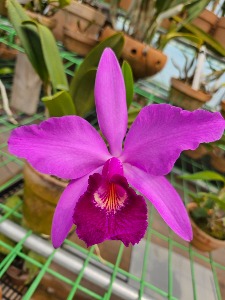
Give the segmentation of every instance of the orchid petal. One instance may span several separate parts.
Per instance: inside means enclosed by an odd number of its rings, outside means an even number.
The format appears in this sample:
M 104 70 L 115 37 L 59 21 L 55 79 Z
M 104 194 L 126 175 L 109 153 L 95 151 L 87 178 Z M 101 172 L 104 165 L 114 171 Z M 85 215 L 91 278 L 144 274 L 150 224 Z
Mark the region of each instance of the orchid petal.
M 106 48 L 103 53 L 99 64 L 96 76 L 95 87 L 95 100 L 98 119 L 99 125 L 102 132 L 109 144 L 111 154 L 114 156 L 119 156 L 122 150 L 122 142 L 126 133 L 127 127 L 127 115 L 126 94 L 123 76 L 122 72 L 116 57 L 114 53 L 110 48 Z
M 191 225 L 190 220 L 185 207 L 180 197 L 177 192 L 173 187 L 167 180 L 166 178 L 159 176 L 152 176 L 137 168 L 128 164 L 124 164 L 124 173 L 129 183 L 151 202 L 155 207 L 158 211 L 161 216 L 171 229 L 178 235 L 186 241 L 190 241 L 192 238 L 192 229 Z
M 195 150 L 199 145 L 199 143 L 216 141 L 221 138 L 225 127 L 225 122 L 220 113 L 213 113 L 202 110 L 197 110 L 193 112 L 186 111 L 176 107 L 166 104 L 153 104 L 142 109 L 138 116 L 131 127 L 127 135 L 124 146 L 124 151 L 120 159 L 123 162 L 129 163 L 153 175 L 159 176 L 164 175 L 171 171 L 172 167 L 182 151 L 188 149 Z
M 137 195 L 132 189 L 128 187 L 128 183 L 124 177 L 119 175 L 115 175 L 114 179 L 112 178 L 114 186 L 114 191 L 116 192 L 116 196 L 108 200 L 112 202 L 114 208 L 117 206 L 115 202 L 117 197 L 123 197 L 126 193 L 127 197 L 125 203 L 120 203 L 119 208 L 115 211 L 111 210 L 112 206 L 102 202 L 100 206 L 98 201 L 96 203 L 96 194 L 99 190 L 103 197 L 102 201 L 105 201 L 105 196 L 107 193 L 107 188 L 105 188 L 104 180 L 100 174 L 95 174 L 89 178 L 89 184 L 87 192 L 79 199 L 76 205 L 73 218 L 77 227 L 76 232 L 79 238 L 81 239 L 89 246 L 103 242 L 105 240 L 121 240 L 127 247 L 130 243 L 133 245 L 139 242 L 142 237 L 143 239 L 147 226 L 147 206 L 142 196 Z
M 18 128 L 13 131 L 8 142 L 9 146 L 9 151 L 19 157 L 25 158 L 32 166 L 40 172 L 57 176 L 62 178 L 71 179 L 75 179 L 83 176 L 100 166 L 104 164 L 105 161 L 111 157 L 103 140 L 96 130 L 86 121 L 80 117 L 72 116 L 66 116 L 59 118 L 51 118 L 37 125 L 23 126 Z
M 81 196 L 86 190 L 88 185 L 88 179 L 91 174 L 94 173 L 100 172 L 102 168 L 98 168 L 92 172 L 87 175 L 75 180 L 72 180 L 68 185 L 62 194 L 55 210 L 52 223 L 52 228 L 51 235 L 53 246 L 56 248 L 60 247 L 63 242 L 67 236 L 73 224 L 73 217 L 74 209 L 78 200 Z

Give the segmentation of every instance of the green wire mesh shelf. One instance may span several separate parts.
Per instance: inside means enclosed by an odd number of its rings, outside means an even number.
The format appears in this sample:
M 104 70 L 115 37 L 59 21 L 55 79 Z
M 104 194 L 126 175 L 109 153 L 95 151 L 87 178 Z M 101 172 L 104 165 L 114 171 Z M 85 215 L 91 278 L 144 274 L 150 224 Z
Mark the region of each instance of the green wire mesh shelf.
M 82 247 L 75 243 L 71 234 L 59 250 L 53 249 L 48 237 L 38 236 L 30 230 L 19 225 L 17 221 L 22 219 L 22 203 L 10 207 L 6 205 L 6 200 L 11 196 L 20 193 L 23 188 L 22 173 L 23 162 L 7 152 L 7 140 L 12 129 L 17 127 L 9 122 L 3 112 L 0 116 L 0 250 L 4 249 L 4 255 L 0 253 L 0 294 L 4 300 L 23 299 L 91 299 L 108 300 L 157 299 L 186 300 L 196 299 L 201 300 L 225 299 L 225 272 L 224 249 L 208 253 L 200 252 L 173 234 L 149 203 L 149 226 L 145 238 L 136 246 L 127 248 L 118 242 L 105 242 L 103 246 L 87 248 Z M 168 178 L 181 195 L 186 204 L 189 200 L 189 192 L 217 189 L 217 186 L 203 183 L 194 184 L 186 182 L 179 178 L 180 174 L 208 169 L 205 159 L 195 161 L 182 154 L 176 165 Z M 65 70 L 68 75 L 73 75 L 73 68 L 82 61 L 76 54 L 67 52 L 59 45 L 64 62 Z M 12 270 L 23 269 L 23 265 L 29 266 L 31 270 L 35 270 L 35 275 L 29 283 L 16 281 L 12 276 Z M 15 33 L 5 19 L 0 25 L 0 29 L 6 33 L 0 40 L 11 47 L 21 50 L 14 42 Z M 145 86 L 139 84 L 135 86 L 136 94 L 145 98 L 148 103 L 162 103 L 166 100 L 148 92 Z M 44 119 L 43 111 L 31 117 L 21 114 L 17 117 L 20 125 L 39 122 Z M 140 104 L 134 103 L 137 108 Z

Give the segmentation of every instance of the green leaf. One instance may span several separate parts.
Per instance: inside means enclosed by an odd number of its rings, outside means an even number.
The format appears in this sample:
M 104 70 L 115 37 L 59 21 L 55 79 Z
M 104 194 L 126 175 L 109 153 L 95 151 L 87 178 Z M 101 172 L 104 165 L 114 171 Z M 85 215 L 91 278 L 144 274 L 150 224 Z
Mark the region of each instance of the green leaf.
M 83 117 L 84 116 L 95 108 L 94 93 L 94 86 L 96 74 L 96 69 L 91 69 L 84 73 L 84 74 L 80 81 L 80 83 L 76 90 L 74 95 L 74 99 L 75 105 L 77 112 L 78 115 Z
M 6 67 L 2 67 L 4 68 L 0 68 L 0 75 L 4 75 L 11 74 L 14 72 L 12 68 Z
M 184 24 L 189 23 L 197 17 L 199 16 L 199 15 L 203 10 L 209 3 L 212 0 L 200 0 L 202 1 L 197 0 L 196 2 L 196 0 L 191 2 L 189 0 L 189 4 L 185 6 L 185 11 L 187 12 L 187 16 L 184 21 L 186 23 Z
M 76 114 L 76 110 L 75 109 L 74 104 L 70 95 L 67 91 L 60 91 L 51 96 L 47 96 L 42 98 L 42 100 L 48 109 L 50 117 L 59 117 L 67 115 L 74 115 Z
M 25 11 L 22 7 L 17 0 L 7 0 L 8 15 L 11 22 L 16 31 L 18 36 L 25 51 L 32 65 L 40 77 L 44 81 L 48 81 L 48 76 L 46 67 L 43 62 L 41 64 L 40 61 L 43 61 L 43 54 L 41 49 L 40 42 L 34 27 L 29 29 L 25 27 L 25 28 L 21 26 L 23 21 L 32 21 L 25 12 Z
M 126 97 L 127 107 L 128 109 L 133 99 L 134 89 L 134 85 L 133 78 L 132 69 L 127 61 L 124 61 L 122 65 L 122 71 L 124 79 L 126 91 Z
M 46 64 L 50 79 L 51 82 L 55 91 L 58 90 L 69 90 L 69 88 L 62 61 L 59 52 L 56 42 L 52 33 L 47 27 L 42 25 L 38 23 L 35 23 L 36 26 L 40 37 L 41 45 L 44 57 L 45 63 Z
M 40 269 L 37 265 L 35 265 L 31 262 L 29 260 L 25 260 L 24 267 L 25 269 L 28 273 L 28 278 L 26 282 L 26 284 L 29 284 L 37 275 L 39 273 Z M 30 250 L 27 255 L 33 260 L 38 262 L 42 264 L 43 265 L 45 264 L 47 259 L 42 256 L 43 255 L 38 254 L 35 252 L 31 250 Z
M 103 51 L 106 47 L 108 47 L 112 48 L 115 53 L 118 57 L 120 57 L 124 43 L 124 37 L 122 33 L 117 33 L 106 39 L 93 48 L 83 61 L 79 67 L 75 72 L 75 74 L 71 82 L 70 89 L 70 93 L 75 104 L 76 98 L 77 90 L 81 84 L 84 86 L 84 83 L 81 83 L 81 80 L 85 79 L 84 74 L 92 70 L 97 68 L 99 61 Z M 94 82 L 92 88 L 94 89 Z
M 189 174 L 181 176 L 179 176 L 183 179 L 188 180 L 216 180 L 221 181 L 225 183 L 225 177 L 215 172 L 211 171 L 203 171 L 192 174 Z
M 180 32 L 171 31 L 166 34 L 161 36 L 160 39 L 160 43 L 159 48 L 162 49 L 165 47 L 168 42 L 172 39 L 182 37 L 180 38 L 185 38 L 195 43 L 199 48 L 202 45 L 203 41 L 202 39 L 201 39 L 197 36 L 193 34 Z
M 208 210 L 202 207 L 198 207 L 196 208 L 192 211 L 191 210 L 191 214 L 194 219 L 198 219 L 207 218 L 208 216 L 207 211 Z
M 136 118 L 139 113 L 141 109 L 142 108 L 131 108 L 133 109 L 129 109 L 128 112 L 128 127 L 130 127 Z
M 64 8 L 62 7 L 69 5 L 71 2 L 71 0 L 58 0 L 59 6 L 60 8 Z M 54 0 L 52 1 L 55 2 Z
M 185 29 L 191 32 L 195 35 L 214 50 L 215 51 L 219 53 L 220 55 L 225 56 L 225 48 L 218 42 L 212 37 L 208 34 L 196 26 L 192 24 L 182 24 L 182 19 L 176 16 L 177 17 L 173 17 L 174 20 L 181 23 Z
M 21 28 L 26 36 L 27 40 L 26 47 L 24 49 L 29 59 L 29 60 L 39 76 L 42 81 L 47 85 L 49 82 L 49 75 L 46 64 L 45 63 L 44 55 L 42 49 L 40 38 L 36 27 L 36 22 L 34 21 L 26 21 L 22 23 Z

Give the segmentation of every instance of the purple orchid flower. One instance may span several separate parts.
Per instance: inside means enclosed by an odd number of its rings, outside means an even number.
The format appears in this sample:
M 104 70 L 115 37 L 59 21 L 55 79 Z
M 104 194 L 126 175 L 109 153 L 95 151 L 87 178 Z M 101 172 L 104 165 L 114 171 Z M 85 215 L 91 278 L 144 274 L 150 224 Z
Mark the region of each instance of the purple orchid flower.
M 13 131 L 9 140 L 9 149 L 11 153 L 26 159 L 38 171 L 71 180 L 61 197 L 56 208 L 52 225 L 52 240 L 54 247 L 60 247 L 74 223 L 77 227 L 76 231 L 80 239 L 84 240 L 88 246 L 102 242 L 107 239 L 120 240 L 126 245 L 138 243 L 145 233 L 147 226 L 147 206 L 143 196 L 153 204 L 164 220 L 176 234 L 189 242 L 192 238 L 192 231 L 188 215 L 180 196 L 164 176 L 170 172 L 181 151 L 189 149 L 195 150 L 201 142 L 211 142 L 217 140 L 222 136 L 225 126 L 225 122 L 220 113 L 212 113 L 202 110 L 191 112 L 166 104 L 152 104 L 142 109 L 127 134 L 127 110 L 124 80 L 117 60 L 112 50 L 107 48 L 103 53 L 98 67 L 95 85 L 95 98 L 99 125 L 102 133 L 108 142 L 109 150 L 98 132 L 85 120 L 77 116 L 67 116 L 59 118 L 51 118 L 37 125 L 23 126 L 18 128 Z M 142 196 L 136 194 L 133 188 L 140 192 Z M 122 146 L 125 135 L 124 147 Z

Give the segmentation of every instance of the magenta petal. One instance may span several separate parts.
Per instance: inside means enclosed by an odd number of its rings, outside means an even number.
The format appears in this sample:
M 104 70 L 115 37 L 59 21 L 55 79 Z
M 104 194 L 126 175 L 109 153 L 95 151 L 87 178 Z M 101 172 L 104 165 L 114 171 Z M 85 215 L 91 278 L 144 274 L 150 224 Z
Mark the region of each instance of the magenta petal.
M 185 240 L 189 241 L 192 240 L 192 229 L 191 225 L 190 220 L 185 207 L 180 197 L 176 191 L 170 183 L 164 177 L 158 176 L 152 176 L 146 173 L 139 169 L 128 164 L 124 164 L 124 173 L 129 183 L 135 188 L 151 202 L 155 207 L 158 211 L 161 216 L 171 229 L 178 235 Z
M 127 247 L 129 243 L 133 244 L 138 243 L 145 233 L 147 226 L 147 207 L 143 197 L 136 195 L 134 191 L 129 187 L 125 178 L 119 175 L 115 175 L 116 178 L 114 182 L 116 186 L 117 192 L 120 191 L 120 196 L 124 195 L 124 191 L 128 195 L 126 202 L 115 211 L 109 209 L 110 205 L 101 206 L 96 202 L 95 197 L 99 190 L 102 192 L 105 187 L 104 184 L 104 179 L 100 174 L 95 174 L 89 178 L 89 186 L 87 191 L 79 200 L 75 208 L 74 215 L 74 222 L 77 226 L 76 232 L 80 239 L 82 239 L 89 246 L 103 242 L 105 240 L 121 240 Z M 115 198 L 110 200 L 115 201 Z
M 127 135 L 124 146 L 124 151 L 120 159 L 123 162 L 129 163 L 153 175 L 164 175 L 170 172 L 181 151 L 189 149 L 193 150 L 197 148 L 199 143 L 216 141 L 221 138 L 225 127 L 225 122 L 220 113 L 213 113 L 202 110 L 197 110 L 193 112 L 186 111 L 176 107 L 166 104 L 153 104 L 144 108 L 143 108 L 131 127 Z
M 96 76 L 95 87 L 95 99 L 96 107 L 98 118 L 99 125 L 102 132 L 108 142 L 110 147 L 110 151 L 113 156 L 119 156 L 122 150 L 122 142 L 126 133 L 127 127 L 127 114 L 126 95 L 124 81 L 120 66 L 114 53 L 110 48 L 106 48 L 104 51 L 100 60 Z
M 86 121 L 80 117 L 72 116 L 66 116 L 59 118 L 51 118 L 37 125 L 23 126 L 16 129 L 12 132 L 8 143 L 9 147 L 9 151 L 19 157 L 24 158 L 36 169 L 41 172 L 58 176 L 59 177 L 69 179 L 75 179 L 85 175 L 100 166 L 104 164 L 105 161 L 111 157 L 103 140 L 96 130 Z

